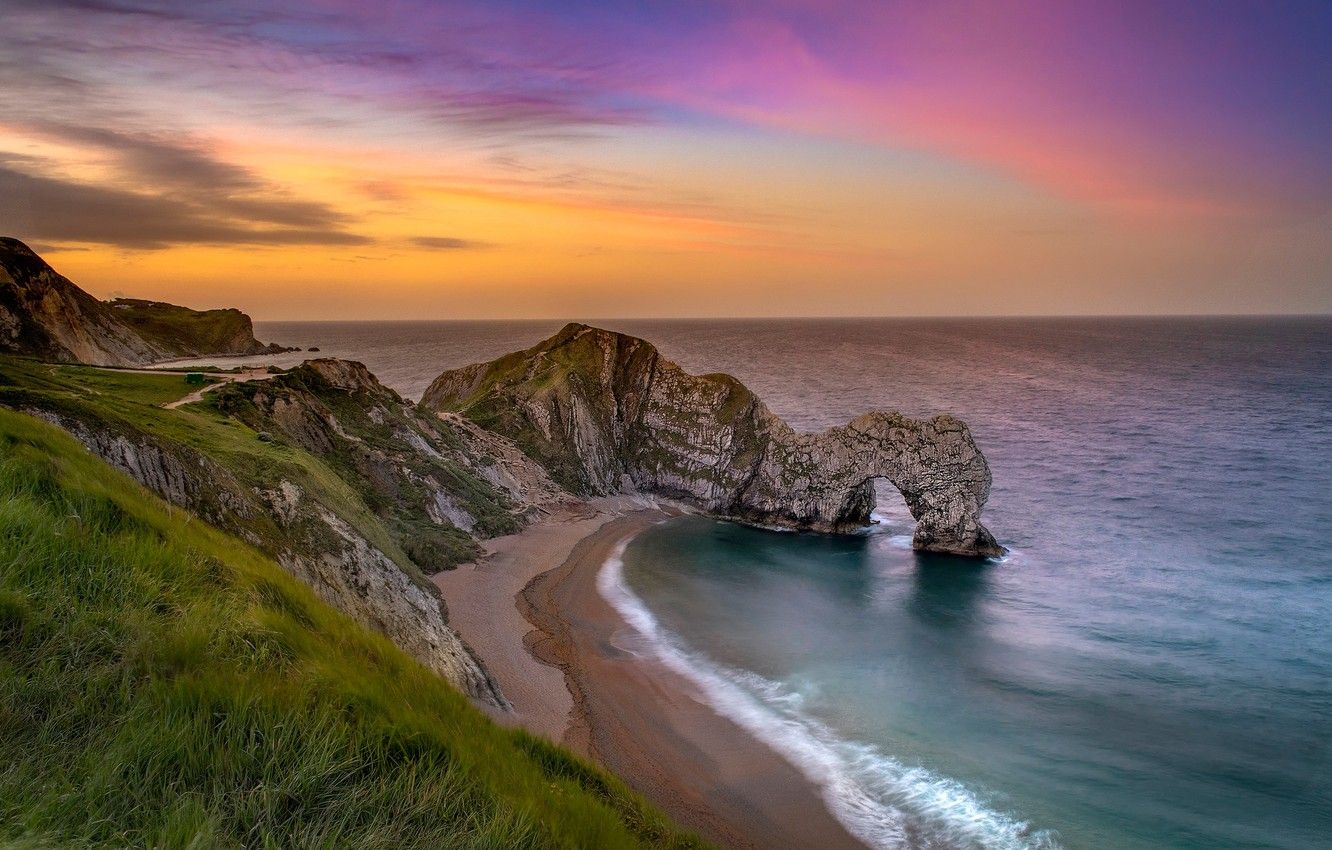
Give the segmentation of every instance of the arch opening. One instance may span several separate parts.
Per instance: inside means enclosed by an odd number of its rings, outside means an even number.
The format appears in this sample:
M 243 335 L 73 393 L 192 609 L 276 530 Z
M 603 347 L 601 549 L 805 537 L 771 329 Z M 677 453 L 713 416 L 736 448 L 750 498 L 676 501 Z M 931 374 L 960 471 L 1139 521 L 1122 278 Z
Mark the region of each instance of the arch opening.
M 841 530 L 852 532 L 876 527 L 891 528 L 907 534 L 912 533 L 918 522 L 906 497 L 891 479 L 884 475 L 869 475 L 847 491 L 839 516 L 839 526 Z
M 868 480 L 873 491 L 874 503 L 871 509 L 870 519 L 887 528 L 909 533 L 914 529 L 916 522 L 910 511 L 904 496 L 890 480 L 882 476 L 876 476 Z

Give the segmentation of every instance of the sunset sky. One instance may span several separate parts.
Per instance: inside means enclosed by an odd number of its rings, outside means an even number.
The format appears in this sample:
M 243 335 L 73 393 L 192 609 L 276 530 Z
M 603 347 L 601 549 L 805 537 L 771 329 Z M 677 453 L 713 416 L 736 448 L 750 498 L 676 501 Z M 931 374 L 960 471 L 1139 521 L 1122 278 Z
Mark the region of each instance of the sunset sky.
M 24 239 L 89 292 L 164 299 L 197 307 L 238 306 L 260 319 L 1327 312 L 1332 302 L 1332 3 L 1315 2 L 876 2 L 869 0 L 609 2 L 177 2 L 0 0 L 0 233 Z

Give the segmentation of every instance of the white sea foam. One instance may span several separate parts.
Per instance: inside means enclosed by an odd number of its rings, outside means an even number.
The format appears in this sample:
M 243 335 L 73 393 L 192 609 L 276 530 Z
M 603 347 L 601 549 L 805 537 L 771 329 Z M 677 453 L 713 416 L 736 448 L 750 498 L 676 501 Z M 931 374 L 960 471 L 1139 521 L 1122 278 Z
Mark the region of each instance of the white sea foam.
M 913 549 L 913 534 L 898 534 L 890 537 L 889 540 L 890 545 L 898 549 L 909 550 Z
M 668 632 L 624 581 L 622 560 L 627 541 L 613 551 L 597 576 L 597 589 L 635 631 L 660 662 L 697 685 L 713 707 L 788 760 L 820 789 L 830 811 L 852 834 L 873 847 L 888 850 L 905 848 L 965 850 L 1056 850 L 1060 846 L 1050 832 L 1032 830 L 1022 819 L 990 809 L 974 792 L 958 782 L 918 767 L 906 766 L 873 745 L 846 740 L 804 710 L 804 699 L 798 691 L 751 672 L 731 669 L 685 649 L 680 640 Z

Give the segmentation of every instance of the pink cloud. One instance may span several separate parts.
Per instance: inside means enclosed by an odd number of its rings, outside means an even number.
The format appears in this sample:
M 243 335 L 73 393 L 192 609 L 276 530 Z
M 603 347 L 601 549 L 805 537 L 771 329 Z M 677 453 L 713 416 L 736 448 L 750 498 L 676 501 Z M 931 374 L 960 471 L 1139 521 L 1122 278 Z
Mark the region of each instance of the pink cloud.
M 925 149 L 999 168 L 1018 177 L 1100 206 L 1140 212 L 1224 215 L 1327 202 L 1328 175 L 1286 128 L 1266 123 L 1261 91 L 1245 91 L 1247 68 L 1260 75 L 1263 57 L 1237 31 L 1201 29 L 1147 7 L 1056 3 L 893 4 L 847 1 L 831 4 L 787 0 L 776 14 L 770 4 L 739 4 L 730 24 L 684 49 L 679 74 L 662 78 L 650 92 L 666 99 L 720 115 L 795 130 Z
M 40 102 L 43 112 L 84 116 L 90 103 L 110 103 L 109 92 L 155 91 L 160 85 L 196 91 L 215 108 L 243 111 L 257 123 L 341 127 L 425 145 L 441 129 L 493 147 L 604 132 L 709 115 L 756 126 L 920 150 L 983 166 L 1100 208 L 1157 215 L 1220 216 L 1327 210 L 1332 189 L 1328 32 L 1330 15 L 1292 0 L 1283 16 L 1237 0 L 1200 4 L 1119 0 L 1112 2 L 887 2 L 883 0 L 790 0 L 608 4 L 523 0 L 477 3 L 400 0 L 371 8 L 344 0 L 294 4 L 242 1 L 229 4 L 154 6 L 150 14 L 35 3 L 0 42 L 16 59 L 0 71 L 18 106 Z M 99 127 L 116 116 L 97 115 Z

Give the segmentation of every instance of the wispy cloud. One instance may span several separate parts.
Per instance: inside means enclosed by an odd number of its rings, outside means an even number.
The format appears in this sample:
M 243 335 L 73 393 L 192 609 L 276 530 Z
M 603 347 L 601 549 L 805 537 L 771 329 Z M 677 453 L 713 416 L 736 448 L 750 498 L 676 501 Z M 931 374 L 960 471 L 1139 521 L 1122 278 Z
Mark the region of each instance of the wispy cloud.
M 1034 0 L 977 4 L 842 0 L 650 0 L 617 4 L 558 0 L 387 0 L 374 6 L 349 0 L 215 0 L 0 0 L 0 212 L 32 239 L 153 249 L 183 244 L 348 246 L 375 241 L 405 254 L 493 248 L 497 254 L 457 255 L 450 267 L 481 266 L 510 248 L 516 264 L 559 245 L 629 264 L 663 248 L 709 256 L 742 246 L 765 258 L 733 274 L 758 278 L 766 265 L 825 250 L 842 258 L 851 278 L 889 279 L 863 255 L 890 258 L 898 242 L 910 242 L 939 279 L 972 280 L 992 257 L 960 263 L 987 232 L 1008 232 L 1060 258 L 1077 235 L 1117 242 L 1133 229 L 1108 280 L 1145 280 L 1135 263 L 1196 271 L 1214 243 L 1236 246 L 1232 233 L 1298 226 L 1332 209 L 1332 68 L 1329 63 L 1332 16 L 1323 0 L 1289 0 L 1277 11 L 1239 0 L 1209 4 Z M 1039 252 L 1012 251 L 1013 280 L 1025 279 Z M 680 275 L 709 278 L 717 264 L 704 262 Z M 1039 230 L 1051 219 L 1073 233 Z
M 310 209 L 294 214 L 286 202 L 279 202 L 276 209 L 268 209 L 263 201 L 230 201 L 218 208 L 206 192 L 192 198 L 184 194 L 149 194 L 36 174 L 31 161 L 20 170 L 10 165 L 0 165 L 0 218 L 6 222 L 6 230 L 29 238 L 62 242 L 105 244 L 127 249 L 150 250 L 185 244 L 232 245 L 361 245 L 371 240 L 330 225 L 341 219 L 334 214 L 312 215 Z
M 426 236 L 419 236 L 411 239 L 411 243 L 417 247 L 429 250 L 447 251 L 470 250 L 476 250 L 490 247 L 490 243 L 454 237 Z
M 266 180 L 250 168 L 221 158 L 198 131 L 183 128 L 198 119 L 190 100 L 212 113 L 241 113 L 244 121 L 370 138 L 393 132 L 422 144 L 442 144 L 442 132 L 483 147 L 510 146 L 522 140 L 565 139 L 608 128 L 646 122 L 651 117 L 606 84 L 595 61 L 583 62 L 553 41 L 544 51 L 507 40 L 522 27 L 468 7 L 402 3 L 384 14 L 341 3 L 286 5 L 265 3 L 183 4 L 128 0 L 16 0 L 0 31 L 0 127 L 69 146 L 98 151 L 110 167 L 95 179 L 69 176 L 53 161 L 12 162 L 5 179 L 24 191 L 22 212 L 34 238 L 78 240 L 149 249 L 192 242 L 250 244 L 355 244 L 364 242 L 348 215 Z M 96 223 L 88 208 L 71 207 L 80 198 L 108 211 L 138 210 L 136 229 L 119 222 Z M 389 180 L 363 180 L 362 194 L 384 201 L 396 200 Z M 417 246 L 437 250 L 462 247 L 426 241 Z M 164 215 L 147 215 L 149 202 L 159 203 Z M 172 115 L 171 104 L 187 111 Z
M 421 144 L 461 143 L 506 148 L 712 116 L 747 124 L 938 152 L 1097 203 L 1162 205 L 1187 210 L 1318 202 L 1332 183 L 1322 152 L 1332 140 L 1327 114 L 1329 15 L 1298 1 L 1281 17 L 1227 0 L 1214 13 L 1177 6 L 1156 11 L 1138 4 L 1034 2 L 973 5 L 788 0 L 588 5 L 524 0 L 483 3 L 395 0 L 373 7 L 341 0 L 295 4 L 254 0 L 201 4 L 127 0 L 17 0 L 15 21 L 0 37 L 17 70 L 0 80 L 10 91 L 31 91 L 63 121 L 88 124 L 39 91 L 49 88 L 70 104 L 87 104 L 117 85 L 111 74 L 123 69 L 127 84 L 197 92 L 216 108 L 245 109 L 251 120 L 333 127 L 350 134 L 393 133 Z
M 380 9 L 342 2 L 294 4 L 246 2 L 195 4 L 85 0 L 18 1 L 13 23 L 0 40 L 20 68 L 37 64 L 50 70 L 48 79 L 11 77 L 23 89 L 82 87 L 83 93 L 152 81 L 165 88 L 192 88 L 209 98 L 245 97 L 252 115 L 271 112 L 278 118 L 314 118 L 302 113 L 314 103 L 339 103 L 372 111 L 389 109 L 422 125 L 491 135 L 492 142 L 507 134 L 539 134 L 585 130 L 651 121 L 646 101 L 625 87 L 625 58 L 579 36 L 548 13 L 466 3 L 390 2 Z M 124 68 L 129 76 L 117 81 L 107 75 L 111 68 Z
M 177 132 L 171 136 L 79 124 L 44 118 L 0 122 L 1 129 L 92 151 L 109 161 L 108 173 L 95 181 L 64 176 L 58 163 L 40 157 L 0 156 L 7 165 L 0 175 L 8 190 L 0 205 L 10 222 L 22 223 L 25 234 L 34 238 L 99 243 L 148 251 L 181 244 L 288 245 L 347 245 L 368 243 L 370 239 L 350 231 L 350 217 L 324 203 L 292 197 L 291 193 L 244 167 L 219 158 L 205 145 Z

